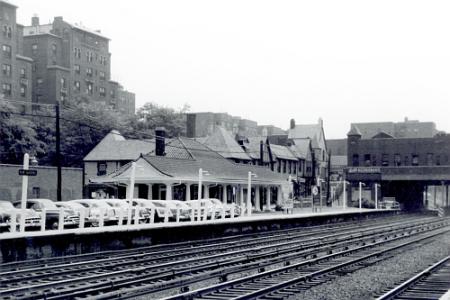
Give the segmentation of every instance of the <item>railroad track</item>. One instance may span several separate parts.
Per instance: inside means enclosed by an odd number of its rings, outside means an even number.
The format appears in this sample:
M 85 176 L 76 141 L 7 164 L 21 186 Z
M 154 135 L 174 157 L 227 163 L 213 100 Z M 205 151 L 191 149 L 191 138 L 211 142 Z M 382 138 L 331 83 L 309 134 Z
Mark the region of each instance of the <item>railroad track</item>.
M 421 300 L 420 299 L 426 300 L 450 299 L 450 255 L 430 267 L 426 269 L 377 298 L 377 300 L 411 299 Z
M 20 282 L 20 286 L 0 290 L 0 297 L 7 299 L 29 299 L 45 297 L 47 299 L 71 299 L 75 297 L 86 297 L 91 299 L 95 297 L 109 297 L 108 291 L 121 289 L 142 290 L 155 292 L 174 287 L 178 287 L 222 274 L 228 274 L 238 273 L 250 269 L 257 269 L 262 273 L 267 266 L 295 261 L 296 257 L 304 260 L 310 257 L 315 257 L 336 251 L 341 251 L 367 243 L 377 240 L 386 240 L 389 235 L 400 236 L 427 229 L 435 228 L 444 225 L 447 221 L 427 220 L 404 222 L 395 226 L 394 224 L 376 227 L 369 231 L 363 228 L 338 234 L 334 234 L 314 239 L 285 242 L 273 245 L 260 246 L 254 249 L 255 255 L 244 255 L 250 249 L 244 249 L 210 255 L 200 258 L 196 257 L 189 260 L 184 259 L 167 263 L 143 264 L 142 257 L 137 257 L 134 266 L 131 262 L 124 263 L 122 269 L 114 266 L 110 268 L 104 266 L 100 269 L 93 269 L 91 273 L 85 273 L 75 270 L 65 273 L 61 270 L 53 269 L 51 274 L 41 273 L 35 278 L 31 277 L 31 284 L 23 284 L 23 277 L 17 276 L 19 271 L 30 276 L 30 270 L 23 270 L 10 272 L 13 277 L 6 278 L 9 272 L 2 273 L 2 282 L 13 282 L 16 275 L 16 282 Z M 86 265 L 76 266 L 76 268 L 86 269 Z M 221 275 L 222 280 L 228 279 Z M 65 268 L 71 268 L 70 264 Z M 120 296 L 124 292 L 120 291 Z M 103 293 L 96 296 L 99 292 Z
M 381 241 L 329 255 L 312 260 L 241 278 L 231 281 L 188 292 L 171 297 L 165 298 L 163 300 L 194 299 L 232 299 L 236 300 L 241 299 L 286 299 L 297 295 L 313 286 L 324 283 L 339 275 L 340 272 L 350 272 L 375 263 L 386 258 L 392 256 L 392 253 L 410 247 L 414 247 L 415 244 L 434 238 L 450 231 L 447 227 L 436 231 L 418 234 L 410 238 L 398 237 L 392 239 Z
M 388 222 L 394 221 L 398 222 L 404 219 L 413 219 L 408 215 L 402 215 L 394 217 L 385 217 L 364 221 L 336 223 L 332 224 L 307 227 L 301 227 L 257 233 L 243 234 L 197 241 L 191 241 L 149 246 L 130 249 L 107 251 L 74 255 L 68 255 L 61 257 L 55 257 L 5 263 L 1 264 L 1 270 L 4 272 L 25 269 L 39 269 L 54 265 L 63 264 L 76 264 L 77 262 L 96 261 L 103 259 L 123 258 L 134 255 L 140 255 L 151 252 L 153 255 L 158 251 L 165 252 L 167 250 L 174 254 L 174 248 L 182 250 L 208 246 L 212 249 L 218 247 L 223 246 L 227 247 L 234 244 L 251 242 L 275 239 L 279 238 L 283 236 L 288 237 L 295 235 L 312 236 L 326 232 L 332 233 L 341 229 L 350 228 L 357 226 L 369 226 L 372 224 L 382 223 L 384 219 Z

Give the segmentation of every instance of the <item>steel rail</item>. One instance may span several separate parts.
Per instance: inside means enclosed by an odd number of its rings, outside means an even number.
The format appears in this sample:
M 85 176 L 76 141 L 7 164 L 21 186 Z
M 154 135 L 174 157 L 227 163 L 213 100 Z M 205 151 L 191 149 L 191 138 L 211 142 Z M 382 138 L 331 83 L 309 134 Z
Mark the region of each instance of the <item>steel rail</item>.
M 104 274 L 97 274 L 97 278 L 103 277 L 107 277 L 111 275 L 119 275 L 127 273 L 130 274 L 139 274 L 144 273 L 149 271 L 149 267 L 140 267 L 138 268 L 111 272 Z M 223 260 L 219 263 L 214 263 L 208 262 L 203 266 L 199 266 L 200 268 L 205 266 L 212 267 L 219 267 L 225 264 L 232 264 L 237 262 L 232 260 Z M 0 295 L 9 292 L 19 292 L 25 290 L 29 290 L 37 287 L 35 286 L 23 286 L 18 288 L 0 291 Z M 169 272 L 166 270 L 158 270 L 155 266 L 155 273 L 161 274 L 161 272 L 167 276 L 174 276 L 173 272 Z M 43 287 L 47 287 L 54 286 L 58 284 L 58 282 L 49 282 L 40 286 Z M 378 226 L 382 228 L 384 227 L 388 230 L 393 230 L 393 224 L 388 226 Z M 94 277 L 88 275 L 83 278 L 76 278 L 79 280 L 83 279 L 88 280 L 94 278 Z M 62 284 L 66 284 L 70 282 L 70 278 L 66 280 L 60 280 L 59 282 Z M 407 227 L 412 225 L 404 225 L 410 223 L 409 221 L 407 222 L 400 223 L 401 227 Z M 188 273 L 194 271 L 191 266 L 184 269 L 187 269 Z M 423 221 L 412 224 L 418 226 L 418 224 L 429 224 Z M 360 238 L 362 235 L 354 235 L 354 234 L 350 237 L 356 237 Z M 248 257 L 244 257 L 243 260 L 248 260 Z M 166 264 L 165 267 L 168 267 L 172 264 Z M 440 221 L 434 221 L 431 223 L 437 222 L 441 222 Z M 185 263 L 183 262 L 179 262 L 178 264 Z M 195 259 L 191 261 L 195 263 Z M 219 255 L 214 256 L 219 258 Z M 280 250 L 276 253 L 279 254 Z M 152 279 L 151 276 L 148 280 Z M 241 263 L 243 261 L 238 261 Z M 72 283 L 74 281 L 72 278 Z
M 48 276 L 55 275 L 60 276 L 66 274 L 91 271 L 101 269 L 108 269 L 112 267 L 116 269 L 122 266 L 130 267 L 130 265 L 141 265 L 145 263 L 149 268 L 165 268 L 181 264 L 176 261 L 170 260 L 165 263 L 161 263 L 155 266 L 150 262 L 156 262 L 163 258 L 163 262 L 168 256 L 158 257 L 154 257 L 155 253 L 149 253 L 144 255 L 142 254 L 130 257 L 130 260 L 118 262 L 114 259 L 109 260 L 91 261 L 60 266 L 52 266 L 36 269 L 28 269 L 0 274 L 0 278 L 7 281 L 10 285 L 15 282 L 22 282 L 25 278 L 29 281 L 35 282 L 37 278 L 44 278 L 49 281 Z M 381 232 L 386 229 L 393 230 L 395 226 L 400 226 L 399 229 L 409 226 L 418 226 L 418 222 L 411 221 L 407 222 L 399 222 L 387 225 L 371 227 L 368 234 L 364 229 L 360 228 L 337 233 L 305 240 L 297 240 L 286 242 L 261 246 L 252 249 L 253 252 L 260 252 L 266 250 L 272 250 L 268 252 L 262 254 L 267 257 L 271 253 L 278 255 L 283 254 L 282 248 L 290 247 L 287 252 L 292 252 L 296 249 L 300 250 L 319 245 L 328 239 L 335 239 L 339 236 L 343 236 L 347 239 L 355 236 L 361 238 L 370 234 L 375 234 L 377 229 Z M 234 255 L 235 257 L 246 255 L 246 260 L 255 259 L 261 255 L 260 253 L 253 254 L 248 255 L 249 244 L 236 248 L 241 250 L 230 251 L 232 248 L 227 248 L 229 251 L 218 254 L 214 254 L 210 250 L 206 251 L 199 251 L 194 249 L 190 252 L 196 255 L 184 255 L 183 264 L 196 261 L 201 259 L 205 260 L 223 258 L 226 262 L 227 256 Z M 175 254 L 171 258 L 182 256 L 182 254 Z M 201 258 L 200 253 L 207 254 Z M 420 224 L 427 224 L 425 220 Z M 291 247 L 297 245 L 295 249 Z M 353 235 L 348 236 L 349 232 Z M 300 242 L 301 247 L 297 246 Z M 57 269 L 59 267 L 64 269 Z M 32 272 L 38 272 L 33 274 Z M 102 263 L 107 262 L 107 264 Z
M 227 299 L 254 299 L 258 297 L 291 285 L 304 281 L 309 280 L 320 275 L 334 271 L 340 268 L 354 264 L 366 259 L 409 245 L 416 243 L 420 241 L 434 237 L 450 231 L 450 229 L 431 234 L 390 248 L 372 253 L 355 259 L 345 263 L 341 263 L 335 266 L 329 267 L 312 273 L 308 272 L 304 275 L 278 282 L 275 275 L 302 267 L 310 266 L 312 264 L 327 261 L 333 258 L 337 258 L 371 248 L 385 244 L 405 238 L 404 236 L 399 237 L 389 240 L 381 241 L 373 244 L 362 246 L 356 249 L 351 249 L 338 253 L 332 254 L 305 262 L 303 262 L 253 275 L 241 278 L 231 281 L 219 284 L 170 297 L 164 298 L 164 300 L 207 298 L 208 293 L 224 290 L 228 288 L 238 287 L 246 283 L 259 283 L 265 287 L 249 292 L 245 292 L 245 288 L 243 285 L 240 295 L 231 296 Z M 269 277 L 276 283 L 264 282 L 263 277 Z M 225 299 L 220 297 L 216 294 L 216 299 Z M 291 277 L 291 274 L 286 277 Z M 260 282 L 256 280 L 261 279 Z
M 438 262 L 417 274 L 389 291 L 378 297 L 377 300 L 386 300 L 395 299 L 398 297 L 402 297 L 404 293 L 413 288 L 419 283 L 433 275 L 440 272 L 444 268 L 447 273 L 450 274 L 450 256 L 447 256 Z M 441 296 L 450 290 L 450 276 L 447 276 L 447 286 L 442 290 L 440 294 Z M 425 299 L 431 299 L 431 295 L 423 295 Z M 430 289 L 430 294 L 433 290 Z
M 148 282 L 149 281 L 144 278 L 142 279 L 132 280 L 128 281 L 124 281 L 121 283 L 114 283 L 114 288 L 116 289 L 120 289 L 120 288 L 132 285 L 137 285 L 141 284 L 146 281 Z M 105 293 L 104 290 L 101 295 L 97 297 L 93 296 L 94 295 L 89 295 L 89 299 L 109 299 L 110 295 L 120 295 L 120 297 L 124 297 L 125 293 L 126 292 L 123 291 L 127 289 L 122 289 L 122 290 L 109 293 Z M 148 285 L 147 288 L 143 287 L 131 288 L 131 290 L 141 290 L 141 291 L 145 289 L 147 291 L 144 293 L 148 293 Z M 162 288 L 163 287 L 168 288 L 170 287 L 170 283 L 166 282 L 168 283 L 161 283 Z M 50 297 L 46 299 L 63 299 L 63 297 L 60 297 L 56 296 L 54 297 Z M 191 281 L 187 280 L 184 280 L 185 283 L 192 283 L 192 279 Z M 77 293 L 78 297 L 82 294 L 86 295 L 86 293 Z M 430 228 L 434 228 L 437 226 L 433 226 L 429 225 Z M 95 289 L 91 289 L 90 292 L 95 292 Z M 313 261 L 315 260 L 311 260 L 309 262 Z M 404 236 L 402 234 L 402 236 L 400 238 Z M 417 231 L 420 232 L 420 230 Z

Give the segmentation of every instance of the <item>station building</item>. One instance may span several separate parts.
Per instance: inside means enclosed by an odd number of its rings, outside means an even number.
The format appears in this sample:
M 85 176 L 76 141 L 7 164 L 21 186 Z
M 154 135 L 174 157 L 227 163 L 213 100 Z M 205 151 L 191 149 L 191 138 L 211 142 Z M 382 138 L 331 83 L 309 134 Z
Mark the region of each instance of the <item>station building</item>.
M 387 197 L 395 198 L 406 210 L 414 210 L 424 208 L 448 207 L 450 175 L 450 134 L 438 133 L 431 137 L 396 137 L 389 133 L 382 131 L 365 138 L 357 125 L 353 124 L 347 138 L 347 157 L 348 165 L 345 171 L 346 180 L 352 185 L 348 195 L 348 201 L 356 201 L 359 197 L 359 183 L 362 182 L 362 197 L 368 200 L 374 200 L 376 190 L 378 198 Z
M 89 196 L 100 191 L 107 197 L 125 198 L 131 175 L 131 161 L 136 161 L 134 197 L 150 199 L 164 199 L 189 200 L 198 198 L 199 174 L 200 169 L 207 172 L 203 177 L 202 184 L 202 198 L 216 198 L 228 203 L 246 204 L 247 195 L 248 173 L 252 173 L 251 186 L 251 199 L 254 210 L 259 211 L 272 208 L 277 205 L 282 205 L 283 201 L 291 197 L 292 188 L 285 176 L 274 172 L 267 168 L 250 164 L 236 163 L 196 140 L 182 137 L 178 138 L 166 138 L 164 130 L 156 130 L 156 139 L 148 140 L 127 140 L 117 132 L 110 132 L 85 158 L 85 175 L 88 179 L 87 192 Z

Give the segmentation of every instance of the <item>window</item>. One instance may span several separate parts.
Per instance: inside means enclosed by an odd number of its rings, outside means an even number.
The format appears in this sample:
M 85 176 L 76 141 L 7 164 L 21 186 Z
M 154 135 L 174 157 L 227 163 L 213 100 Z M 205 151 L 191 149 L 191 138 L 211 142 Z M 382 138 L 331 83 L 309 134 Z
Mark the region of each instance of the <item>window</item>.
M 58 55 L 57 54 L 57 45 L 56 44 L 52 44 L 51 47 L 53 57 L 54 56 Z
M 107 170 L 107 166 L 106 162 L 98 162 L 97 165 L 97 176 L 106 175 Z
M 441 165 L 441 159 L 440 155 L 436 155 L 436 165 L 439 165 L 437 166 Z
M 92 68 L 87 68 L 86 71 L 86 75 L 88 76 L 92 76 L 93 75 L 93 71 Z
M 3 64 L 2 67 L 2 71 L 3 75 L 7 76 L 8 77 L 12 76 L 11 75 L 11 65 L 7 64 Z
M 112 88 L 110 91 L 110 94 L 111 98 L 115 98 L 115 92 Z
M 41 196 L 40 191 L 40 187 L 34 187 L 33 186 L 32 191 L 33 198 L 40 198 Z
M 11 95 L 11 84 L 5 83 L 3 83 L 2 86 L 2 91 L 4 95 L 9 96 Z
M 284 159 L 282 162 L 283 162 L 283 173 L 286 173 L 286 167 L 287 163 Z
M 67 93 L 63 91 L 61 91 L 60 94 L 60 98 L 61 102 L 65 102 L 67 99 Z
M 80 66 L 81 65 L 76 64 L 75 63 L 74 68 L 76 74 L 80 74 L 81 71 Z
M 81 57 L 81 49 L 76 47 L 74 49 L 74 57 L 78 59 L 82 58 Z
M 2 45 L 3 56 L 9 58 L 11 58 L 11 46 L 7 45 Z
M 377 157 L 374 153 L 371 158 L 372 162 L 372 166 L 377 166 Z
M 107 65 L 107 58 L 103 56 L 100 56 L 100 64 L 103 65 Z
M 25 68 L 21 68 L 20 71 L 20 77 L 23 78 L 27 78 L 26 69 Z
M 79 81 L 75 81 L 74 84 L 74 90 L 76 91 L 80 91 L 81 86 Z
M 99 92 L 100 96 L 105 97 L 106 95 L 106 91 L 104 87 L 100 87 L 99 90 Z
M 412 157 L 411 165 L 414 166 L 418 166 L 419 164 L 419 156 L 417 154 L 413 154 Z
M 382 166 L 389 166 L 389 155 L 387 154 L 382 154 Z
M 288 163 L 288 173 L 291 174 L 292 172 L 292 163 L 290 160 Z
M 359 155 L 357 154 L 353 154 L 352 159 L 352 165 L 355 166 L 359 166 Z
M 93 93 L 93 84 L 91 82 L 87 82 L 86 94 L 92 95 Z
M 26 93 L 27 87 L 25 84 L 20 84 L 20 96 L 22 97 L 26 97 Z
M 87 51 L 86 54 L 86 58 L 88 62 L 92 62 L 93 60 L 93 53 L 91 51 Z
M 394 165 L 397 166 L 401 166 L 401 155 L 399 154 L 395 154 L 394 157 Z
M 427 153 L 427 165 L 429 166 L 433 165 L 433 153 Z
M 62 76 L 60 80 L 61 88 L 61 89 L 65 89 L 67 88 L 66 79 L 63 77 Z
M 36 55 L 38 50 L 38 45 L 36 44 L 32 44 L 32 55 Z
M 99 76 L 101 80 L 105 80 L 106 78 L 105 72 L 104 71 L 100 71 L 99 74 Z
M 12 30 L 11 26 L 5 25 L 3 27 L 3 36 L 7 38 L 11 38 L 12 36 Z
M 42 78 L 37 78 L 36 81 L 38 87 L 42 86 L 44 81 L 43 80 Z
M 278 159 L 278 163 L 277 168 L 278 173 L 281 173 L 281 161 L 282 160 Z
M 404 158 L 404 165 L 407 166 L 409 165 L 409 156 L 406 155 Z
M 369 154 L 364 154 L 364 160 L 365 166 L 370 166 L 371 164 L 371 155 Z

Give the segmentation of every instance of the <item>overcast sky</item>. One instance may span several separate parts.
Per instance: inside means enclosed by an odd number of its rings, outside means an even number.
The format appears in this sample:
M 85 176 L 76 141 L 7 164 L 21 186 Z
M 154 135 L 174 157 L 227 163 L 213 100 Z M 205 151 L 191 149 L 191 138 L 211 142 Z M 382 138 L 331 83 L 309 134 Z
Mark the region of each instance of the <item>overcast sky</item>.
M 63 16 L 66 20 L 99 30 L 111 39 L 110 48 L 112 55 L 112 79 L 119 81 L 129 90 L 135 92 L 138 107 L 149 101 L 177 108 L 188 102 L 193 112 L 202 111 L 224 112 L 254 120 L 261 124 L 272 124 L 287 129 L 290 118 L 295 118 L 297 124 L 316 123 L 319 117 L 324 118 L 326 138 L 344 138 L 351 122 L 400 121 L 407 118 L 436 122 L 438 129 L 450 132 L 450 1 L 343 1 L 263 1 L 163 0 L 159 1 L 55 0 L 10 0 L 18 6 L 18 22 L 28 26 L 33 13 L 40 15 L 41 23 L 48 23 L 55 16 Z

